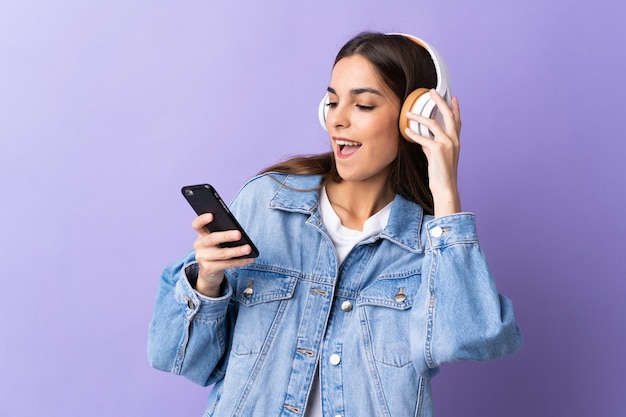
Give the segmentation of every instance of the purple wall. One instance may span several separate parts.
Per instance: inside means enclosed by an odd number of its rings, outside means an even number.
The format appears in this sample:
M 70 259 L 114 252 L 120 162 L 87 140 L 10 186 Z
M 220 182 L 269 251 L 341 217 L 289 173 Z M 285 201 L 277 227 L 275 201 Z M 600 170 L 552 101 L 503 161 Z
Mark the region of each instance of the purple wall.
M 482 241 L 502 292 L 513 299 L 527 345 L 518 355 L 494 362 L 445 365 L 434 383 L 438 416 L 496 417 L 623 416 L 626 338 L 624 242 L 625 220 L 617 212 L 624 204 L 624 117 L 626 89 L 625 6 L 619 0 L 586 2 L 528 0 L 521 2 L 447 0 L 282 2 L 194 1 L 0 1 L 0 267 L 3 286 L 0 297 L 0 415 L 4 417 L 56 416 L 201 416 L 207 391 L 183 379 L 150 369 L 145 354 L 146 335 L 161 268 L 192 247 L 191 211 L 178 192 L 181 185 L 209 181 L 229 200 L 246 179 L 265 166 L 288 155 L 327 150 L 327 140 L 316 119 L 317 106 L 327 84 L 333 56 L 346 39 L 362 29 L 409 32 L 431 41 L 447 59 L 463 115 L 461 182 L 465 209 L 476 212 Z

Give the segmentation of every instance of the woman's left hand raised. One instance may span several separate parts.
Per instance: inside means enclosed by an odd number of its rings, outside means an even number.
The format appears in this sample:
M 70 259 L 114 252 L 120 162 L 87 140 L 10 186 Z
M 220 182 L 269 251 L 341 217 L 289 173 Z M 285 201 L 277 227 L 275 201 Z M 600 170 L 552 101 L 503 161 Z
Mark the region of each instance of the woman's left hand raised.
M 435 215 L 437 217 L 461 211 L 460 199 L 457 186 L 457 176 L 460 147 L 460 137 L 461 123 L 460 110 L 457 97 L 452 97 L 450 107 L 436 90 L 432 89 L 429 93 L 431 97 L 435 102 L 442 117 L 445 128 L 441 126 L 436 120 L 424 117 L 414 113 L 408 112 L 406 117 L 427 127 L 433 134 L 435 138 L 425 137 L 406 127 L 406 133 L 412 140 L 421 145 L 428 161 L 429 186 L 433 195 Z

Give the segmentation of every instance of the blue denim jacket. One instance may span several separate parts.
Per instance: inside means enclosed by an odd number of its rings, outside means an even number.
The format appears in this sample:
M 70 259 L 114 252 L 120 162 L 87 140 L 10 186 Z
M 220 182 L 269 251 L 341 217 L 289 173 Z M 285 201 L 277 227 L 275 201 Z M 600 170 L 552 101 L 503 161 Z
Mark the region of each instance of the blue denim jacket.
M 432 416 L 431 380 L 442 363 L 460 360 L 489 360 L 516 352 L 522 343 L 510 300 L 498 294 L 477 238 L 473 213 L 462 213 L 435 218 L 424 215 L 421 207 L 396 195 L 386 228 L 378 235 L 357 244 L 341 265 L 323 224 L 318 207 L 320 177 L 268 174 L 252 179 L 235 198 L 230 208 L 260 250 L 260 256 L 251 265 L 227 271 L 222 297 L 208 299 L 193 290 L 191 283 L 198 272 L 193 253 L 167 267 L 162 275 L 154 316 L 150 327 L 148 349 L 151 366 L 186 377 L 203 386 L 214 384 L 205 416 L 302 416 L 317 366 L 320 370 L 322 405 L 325 416 L 361 417 L 366 416 Z

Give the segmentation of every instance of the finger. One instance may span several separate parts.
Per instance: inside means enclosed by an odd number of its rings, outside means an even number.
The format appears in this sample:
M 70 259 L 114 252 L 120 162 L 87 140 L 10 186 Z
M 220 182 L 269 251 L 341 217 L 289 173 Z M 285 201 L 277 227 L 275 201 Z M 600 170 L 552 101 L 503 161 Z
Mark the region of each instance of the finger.
M 202 262 L 198 261 L 199 268 L 200 268 L 198 277 L 211 282 L 212 278 L 223 277 L 224 270 L 238 267 L 246 265 L 252 263 L 254 260 L 254 258 L 237 258 L 221 261 Z
M 452 110 L 455 118 L 456 124 L 456 126 L 459 138 L 460 138 L 460 133 L 462 125 L 462 123 L 460 109 L 460 108 L 457 96 L 451 98 Z
M 444 131 L 436 120 L 430 119 L 420 115 L 412 113 L 407 113 L 407 117 L 427 127 L 433 134 L 434 138 L 422 136 L 408 127 L 405 131 L 407 136 L 421 146 L 430 164 L 433 155 L 452 155 L 455 160 L 458 154 L 459 144 L 457 136 L 450 138 L 448 134 Z
M 436 120 L 428 118 L 412 112 L 407 112 L 406 115 L 407 118 L 416 122 L 424 126 L 430 130 L 433 135 L 435 140 L 440 140 L 441 135 L 447 135 Z M 433 138 L 423 136 L 409 128 L 408 127 L 405 131 L 413 140 L 420 144 L 424 146 L 428 145 L 428 141 L 427 143 L 426 140 L 433 142 Z
M 445 127 L 446 134 L 453 140 L 458 139 L 460 129 L 458 123 L 460 116 L 459 112 L 455 112 L 452 107 L 455 100 L 451 100 L 450 107 L 446 101 L 436 90 L 433 89 L 429 91 L 431 97 L 437 106 L 438 111 L 441 113 Z M 458 111 L 458 100 L 456 105 Z
M 233 247 L 226 247 L 220 248 L 213 253 L 214 260 L 220 261 L 224 261 L 231 260 L 245 256 L 250 254 L 252 250 L 249 244 Z
M 432 138 L 423 136 L 418 133 L 412 129 L 408 127 L 404 129 L 406 134 L 413 142 L 420 145 L 423 147 L 428 145 L 428 142 L 432 142 L 433 140 Z
M 432 88 L 429 92 L 431 98 L 436 104 L 440 112 L 444 115 L 448 115 L 452 113 L 447 101 L 441 96 L 437 90 L 433 89 Z
M 206 250 L 207 260 L 224 260 L 251 254 L 251 247 L 247 244 L 235 246 L 229 245 L 224 245 L 230 242 L 236 242 L 241 239 L 242 235 L 238 230 L 230 230 L 232 231 L 218 232 L 210 233 L 210 234 L 198 237 L 197 244 L 194 244 L 194 249 L 198 252 Z
M 194 242 L 194 247 L 198 250 L 203 248 L 218 247 L 224 243 L 231 242 L 235 242 L 242 238 L 241 233 L 237 230 L 230 230 L 228 231 L 208 233 L 200 233 L 195 243 Z
M 202 235 L 210 234 L 209 230 L 205 226 L 213 221 L 214 217 L 212 213 L 205 213 L 195 218 L 192 222 L 192 228 Z
M 201 265 L 205 272 L 212 274 L 216 271 L 218 272 L 226 268 L 230 268 L 241 260 L 245 256 L 250 254 L 252 250 L 248 244 L 235 247 L 205 247 L 196 249 L 195 254 L 196 261 Z M 248 260 L 253 258 L 244 258 Z M 230 261 L 237 261 L 234 263 Z

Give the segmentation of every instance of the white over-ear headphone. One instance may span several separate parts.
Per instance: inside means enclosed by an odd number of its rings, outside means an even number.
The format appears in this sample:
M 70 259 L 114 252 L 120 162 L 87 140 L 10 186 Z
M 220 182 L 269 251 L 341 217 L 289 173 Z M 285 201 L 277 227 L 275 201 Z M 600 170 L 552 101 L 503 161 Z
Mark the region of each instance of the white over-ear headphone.
M 445 128 L 441 114 L 438 110 L 436 104 L 432 99 L 427 88 L 418 88 L 409 94 L 402 105 L 399 120 L 399 130 L 403 137 L 411 142 L 414 142 L 404 134 L 405 128 L 409 127 L 414 131 L 425 137 L 434 137 L 427 127 L 407 118 L 405 115 L 408 111 L 436 120 L 443 128 Z M 450 105 L 451 99 L 450 84 L 450 80 L 447 67 L 439 53 L 430 45 L 421 39 L 411 35 L 400 33 L 391 33 L 391 35 L 402 35 L 412 40 L 425 49 L 429 54 L 435 66 L 437 81 L 435 89 L 446 101 Z M 327 93 L 320 103 L 318 113 L 319 119 L 322 126 L 326 131 L 326 119 L 328 111 L 329 97 Z

